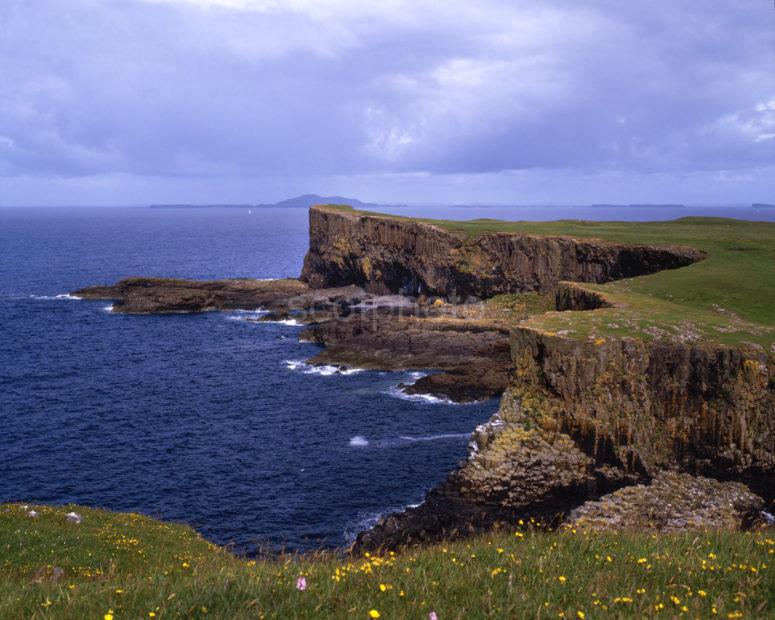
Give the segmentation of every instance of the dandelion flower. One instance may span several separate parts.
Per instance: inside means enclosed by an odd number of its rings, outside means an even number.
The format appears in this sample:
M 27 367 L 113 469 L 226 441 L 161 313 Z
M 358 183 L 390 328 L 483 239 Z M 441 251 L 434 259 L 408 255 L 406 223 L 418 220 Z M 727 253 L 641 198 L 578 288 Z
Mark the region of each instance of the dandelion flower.
M 374 609 L 371 609 L 368 614 L 370 619 L 376 619 L 380 618 L 380 614 L 378 610 Z

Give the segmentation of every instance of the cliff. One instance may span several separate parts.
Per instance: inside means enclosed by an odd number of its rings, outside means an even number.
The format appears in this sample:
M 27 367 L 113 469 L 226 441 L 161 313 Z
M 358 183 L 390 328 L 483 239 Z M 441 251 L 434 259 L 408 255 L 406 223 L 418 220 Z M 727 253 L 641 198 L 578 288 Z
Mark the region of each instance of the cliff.
M 700 347 L 624 339 L 584 342 L 517 328 L 511 334 L 512 371 L 498 414 L 474 431 L 468 457 L 443 484 L 430 491 L 423 505 L 387 517 L 356 540 L 356 549 L 388 548 L 451 537 L 521 518 L 535 518 L 554 526 L 585 502 L 630 485 L 664 481 L 665 470 L 692 473 L 647 491 L 621 496 L 581 511 L 588 526 L 635 527 L 638 522 L 615 516 L 648 504 L 666 525 L 685 522 L 690 498 L 715 488 L 696 515 L 696 527 L 745 527 L 764 504 L 775 499 L 775 361 L 772 356 L 727 348 Z M 712 483 L 698 476 L 738 482 Z
M 314 288 L 358 284 L 370 292 L 437 295 L 452 299 L 487 298 L 497 294 L 533 291 L 554 291 L 561 280 L 601 283 L 685 266 L 702 259 L 705 253 L 692 248 L 629 245 L 559 236 L 538 236 L 519 233 L 489 232 L 470 239 L 430 223 L 397 217 L 376 215 L 330 206 L 315 206 L 310 211 L 310 245 L 300 278 Z

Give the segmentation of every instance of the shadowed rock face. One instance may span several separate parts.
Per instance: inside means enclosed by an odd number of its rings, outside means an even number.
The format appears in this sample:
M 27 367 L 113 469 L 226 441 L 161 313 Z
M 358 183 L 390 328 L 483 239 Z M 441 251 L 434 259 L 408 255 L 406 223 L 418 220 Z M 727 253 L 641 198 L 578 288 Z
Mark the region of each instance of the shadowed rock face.
M 487 233 L 470 242 L 430 224 L 375 215 L 366 215 L 320 207 L 310 209 L 310 246 L 300 278 L 314 288 L 356 284 L 371 292 L 439 295 L 449 298 L 487 298 L 497 294 L 536 291 L 554 291 L 561 280 L 600 283 L 685 266 L 704 258 L 703 252 L 690 248 L 642 246 L 628 246 L 604 242 L 583 241 L 562 237 L 540 237 L 514 233 Z

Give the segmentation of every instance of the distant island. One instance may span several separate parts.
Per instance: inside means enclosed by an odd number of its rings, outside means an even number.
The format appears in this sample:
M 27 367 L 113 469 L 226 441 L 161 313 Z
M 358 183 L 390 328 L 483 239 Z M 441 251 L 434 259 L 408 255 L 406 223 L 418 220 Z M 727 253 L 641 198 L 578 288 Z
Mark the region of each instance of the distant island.
M 775 204 L 767 203 L 753 203 L 751 206 L 752 209 L 775 209 Z
M 184 203 L 166 204 L 152 204 L 149 208 L 158 209 L 209 208 L 238 208 L 242 209 L 265 208 L 302 208 L 307 209 L 318 204 L 346 204 L 362 208 L 367 207 L 374 207 L 380 205 L 364 202 L 356 199 L 339 196 L 323 196 L 315 194 L 305 194 L 300 196 L 283 200 L 275 203 L 243 204 L 188 204 Z
M 648 208 L 671 209 L 673 208 L 678 209 L 682 209 L 686 207 L 682 204 L 652 204 L 648 203 L 638 204 L 615 204 L 599 203 L 590 205 L 591 208 Z

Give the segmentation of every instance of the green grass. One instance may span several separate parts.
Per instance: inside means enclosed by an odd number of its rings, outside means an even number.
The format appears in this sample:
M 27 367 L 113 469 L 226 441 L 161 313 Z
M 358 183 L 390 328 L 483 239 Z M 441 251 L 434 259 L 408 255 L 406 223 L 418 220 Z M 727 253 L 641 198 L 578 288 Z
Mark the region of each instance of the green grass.
M 617 304 L 617 308 L 575 313 L 551 313 L 530 319 L 525 324 L 543 331 L 560 332 L 570 337 L 595 338 L 610 336 L 633 336 L 647 340 L 664 339 L 748 347 L 775 354 L 775 223 L 753 222 L 719 218 L 689 217 L 665 222 L 598 222 L 571 220 L 548 222 L 510 222 L 488 219 L 464 221 L 417 219 L 456 234 L 469 242 L 488 232 L 511 232 L 545 236 L 565 236 L 580 239 L 597 239 L 627 244 L 670 245 L 688 246 L 704 250 L 708 258 L 688 267 L 599 285 L 583 285 L 605 295 Z M 336 210 L 366 215 L 383 215 L 353 210 L 340 205 Z
M 775 615 L 775 581 L 770 563 L 775 557 L 774 533 L 701 533 L 681 535 L 545 533 L 517 525 L 511 530 L 482 535 L 473 539 L 384 556 L 357 558 L 329 553 L 251 561 L 238 558 L 202 539 L 187 526 L 162 523 L 145 517 L 74 507 L 34 507 L 41 514 L 33 520 L 19 504 L 0 505 L 0 618 L 104 618 L 106 613 L 116 618 L 367 618 L 370 610 L 377 610 L 382 618 L 425 618 L 434 610 L 440 620 L 456 618 L 543 618 L 612 617 L 761 618 Z M 68 523 L 64 515 L 72 509 L 84 516 L 81 524 Z M 296 579 L 303 575 L 307 581 L 306 591 L 296 590 Z M 63 571 L 59 579 L 52 579 L 56 566 Z

